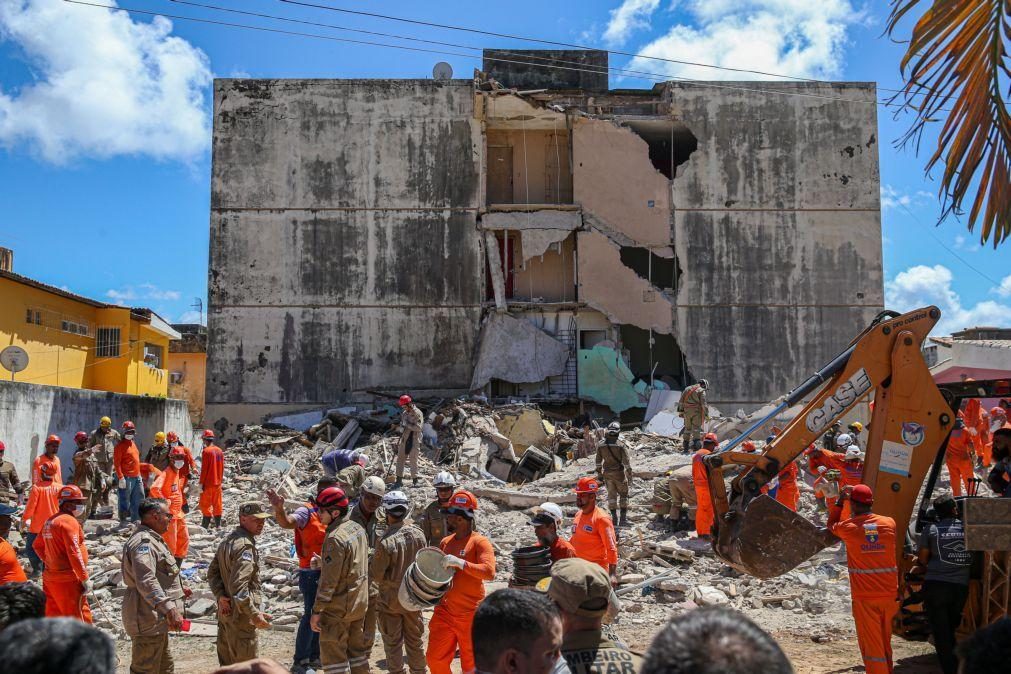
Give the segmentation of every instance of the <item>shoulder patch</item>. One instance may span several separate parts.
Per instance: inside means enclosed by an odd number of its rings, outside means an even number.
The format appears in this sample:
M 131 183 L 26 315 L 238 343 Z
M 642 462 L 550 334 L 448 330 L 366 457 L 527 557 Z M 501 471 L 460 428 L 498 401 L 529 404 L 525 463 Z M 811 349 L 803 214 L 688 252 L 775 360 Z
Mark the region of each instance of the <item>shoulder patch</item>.
M 247 549 L 242 552 L 239 558 L 244 561 L 253 561 L 254 557 L 252 551 Z
M 146 542 L 137 548 L 137 552 L 141 554 L 146 554 L 150 552 L 150 545 Z

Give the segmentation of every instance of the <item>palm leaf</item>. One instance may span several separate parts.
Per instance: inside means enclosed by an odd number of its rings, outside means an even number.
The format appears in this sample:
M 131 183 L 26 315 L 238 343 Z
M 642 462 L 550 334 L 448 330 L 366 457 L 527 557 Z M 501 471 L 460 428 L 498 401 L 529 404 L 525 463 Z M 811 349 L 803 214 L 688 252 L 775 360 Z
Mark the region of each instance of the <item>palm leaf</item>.
M 994 248 L 1011 236 L 1011 117 L 1002 89 L 1011 87 L 1007 44 L 1011 37 L 1011 0 L 932 0 L 914 27 L 900 66 L 905 82 L 901 91 L 891 100 L 916 116 L 899 144 L 915 144 L 917 153 L 926 125 L 940 123 L 936 146 L 924 167 L 928 175 L 938 164 L 943 165 L 939 190 L 942 203 L 941 221 L 953 214 L 962 214 L 969 203 L 968 228 L 971 233 L 978 224 L 981 243 L 992 242 Z M 901 21 L 918 5 L 926 5 L 929 0 L 891 0 L 892 7 L 886 31 L 894 38 Z

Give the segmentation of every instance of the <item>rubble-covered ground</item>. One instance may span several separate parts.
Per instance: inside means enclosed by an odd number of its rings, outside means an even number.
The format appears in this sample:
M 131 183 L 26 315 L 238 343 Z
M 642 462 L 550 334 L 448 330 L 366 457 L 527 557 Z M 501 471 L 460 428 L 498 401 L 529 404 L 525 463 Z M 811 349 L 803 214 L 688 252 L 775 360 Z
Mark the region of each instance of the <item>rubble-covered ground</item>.
M 778 639 L 800 672 L 856 671 L 861 664 L 850 612 L 850 595 L 844 554 L 838 547 L 827 549 L 783 576 L 768 581 L 748 577 L 723 564 L 690 532 L 672 533 L 652 522 L 653 477 L 690 461 L 679 440 L 633 431 L 621 434 L 629 447 L 636 476 L 630 490 L 630 524 L 619 530 L 621 557 L 618 571 L 627 586 L 666 572 L 663 582 L 623 595 L 623 609 L 614 626 L 614 631 L 634 649 L 645 650 L 652 636 L 669 617 L 702 605 L 723 604 L 743 612 Z M 415 488 L 407 478 L 403 487 L 420 511 L 434 496 L 432 481 L 438 470 L 457 471 L 462 486 L 479 496 L 478 529 L 493 541 L 497 556 L 497 578 L 488 590 L 506 586 L 512 573 L 511 550 L 536 543 L 528 520 L 530 507 L 548 499 L 561 504 L 570 524 L 575 511 L 572 487 L 580 476 L 594 473 L 594 457 L 566 459 L 579 433 L 545 423 L 539 447 L 558 456 L 554 471 L 523 485 L 508 484 L 480 469 L 498 445 L 481 440 L 479 433 L 503 428 L 503 415 L 512 418 L 522 406 L 494 410 L 480 403 L 453 404 L 433 428 L 431 413 L 425 434 L 439 446 L 425 446 L 419 465 L 422 483 Z M 183 566 L 184 583 L 194 592 L 187 602 L 187 616 L 195 622 L 192 632 L 172 637 L 177 671 L 207 672 L 216 667 L 214 602 L 204 575 L 220 539 L 237 524 L 237 507 L 244 500 L 258 499 L 266 504 L 264 493 L 269 488 L 284 490 L 294 508 L 305 500 L 322 474 L 318 457 L 332 446 L 325 438 L 337 435 L 337 424 L 308 434 L 285 428 L 246 427 L 239 442 L 226 449 L 223 526 L 209 532 L 201 528 L 196 487 L 190 497 L 190 552 Z M 261 654 L 290 666 L 296 625 L 303 611 L 291 533 L 269 521 L 259 540 L 262 580 L 272 629 L 260 632 Z M 124 592 L 119 569 L 121 549 L 131 530 L 111 520 L 92 520 L 86 523 L 91 570 L 96 589 L 92 605 L 96 624 L 117 637 L 122 672 L 128 672 L 130 645 L 121 627 L 119 598 Z M 398 429 L 372 419 L 363 426 L 356 448 L 370 456 L 370 469 L 392 482 Z M 893 639 L 899 672 L 937 672 L 931 645 Z M 809 485 L 801 484 L 801 513 L 815 522 L 825 520 Z M 378 670 L 385 668 L 381 638 L 377 636 L 372 665 Z

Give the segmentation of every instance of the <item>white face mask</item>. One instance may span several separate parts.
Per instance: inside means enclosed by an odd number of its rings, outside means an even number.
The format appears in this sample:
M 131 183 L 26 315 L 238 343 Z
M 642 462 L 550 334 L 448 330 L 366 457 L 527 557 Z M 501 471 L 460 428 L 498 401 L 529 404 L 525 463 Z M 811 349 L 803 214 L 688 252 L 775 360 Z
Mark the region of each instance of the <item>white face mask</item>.
M 177 470 L 183 468 L 184 464 L 185 466 L 185 461 L 181 460 L 175 460 L 174 462 L 173 460 L 173 465 Z
M 73 514 L 76 517 L 80 517 L 85 513 L 87 505 L 83 504 L 74 505 Z
M 173 448 L 179 445 L 179 442 L 177 441 L 173 441 L 169 442 L 169 447 L 173 447 Z
M 133 432 L 129 432 L 124 435 L 125 439 L 130 440 L 134 439 L 135 434 Z

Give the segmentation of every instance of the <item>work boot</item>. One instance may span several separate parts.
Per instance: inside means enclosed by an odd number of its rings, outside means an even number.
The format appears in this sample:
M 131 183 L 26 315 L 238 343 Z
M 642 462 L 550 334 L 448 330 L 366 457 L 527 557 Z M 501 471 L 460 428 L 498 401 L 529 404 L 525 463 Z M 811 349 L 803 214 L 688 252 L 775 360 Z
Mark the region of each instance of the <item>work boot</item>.
M 419 478 L 413 478 L 412 481 L 412 486 L 416 488 L 420 486 L 420 482 Z
M 203 516 L 201 522 L 201 527 L 205 529 L 209 529 L 210 527 L 211 518 L 208 516 Z
M 627 508 L 620 508 L 619 526 L 628 526 L 627 513 Z
M 402 489 L 403 483 L 402 477 L 397 477 L 391 488 L 391 490 L 398 490 Z
M 215 516 L 213 519 L 213 527 L 216 528 L 220 528 L 221 526 L 221 522 L 222 516 L 218 515 L 220 516 Z

